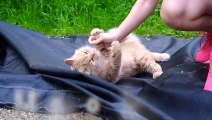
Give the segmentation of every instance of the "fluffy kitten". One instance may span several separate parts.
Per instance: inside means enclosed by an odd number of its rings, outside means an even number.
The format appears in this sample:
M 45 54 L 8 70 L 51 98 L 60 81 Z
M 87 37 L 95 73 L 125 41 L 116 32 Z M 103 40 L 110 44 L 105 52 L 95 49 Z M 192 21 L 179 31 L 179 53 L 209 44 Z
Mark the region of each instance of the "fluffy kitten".
M 120 78 L 121 77 L 130 77 L 142 72 L 148 72 L 153 74 L 154 79 L 160 76 L 163 72 L 161 66 L 155 61 L 167 61 L 170 57 L 168 54 L 164 53 L 160 53 L 150 52 L 144 45 L 140 43 L 138 38 L 133 34 L 129 34 L 120 44 L 117 40 L 111 43 L 111 47 L 104 51 L 99 52 L 101 51 L 95 49 L 95 48 L 87 46 L 82 47 L 76 50 L 74 55 L 70 58 L 66 59 L 65 62 L 66 64 L 70 65 L 71 69 L 74 70 L 101 78 L 106 80 L 110 82 L 117 82 Z M 104 32 L 103 30 L 96 28 L 91 31 L 91 36 L 98 36 L 99 34 Z M 108 32 L 112 32 L 116 29 L 113 29 Z

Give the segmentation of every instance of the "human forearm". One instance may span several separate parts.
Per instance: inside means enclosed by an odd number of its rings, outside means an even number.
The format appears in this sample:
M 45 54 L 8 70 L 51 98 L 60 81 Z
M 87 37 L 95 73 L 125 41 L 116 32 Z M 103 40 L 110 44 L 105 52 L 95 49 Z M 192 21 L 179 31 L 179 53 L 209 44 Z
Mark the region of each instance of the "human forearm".
M 123 39 L 129 34 L 143 22 L 146 20 L 155 9 L 159 1 L 160 0 L 137 0 L 135 4 L 131 10 L 129 14 L 126 18 L 121 24 L 118 28 L 115 34 L 116 36 L 116 40 L 120 41 L 121 40 Z

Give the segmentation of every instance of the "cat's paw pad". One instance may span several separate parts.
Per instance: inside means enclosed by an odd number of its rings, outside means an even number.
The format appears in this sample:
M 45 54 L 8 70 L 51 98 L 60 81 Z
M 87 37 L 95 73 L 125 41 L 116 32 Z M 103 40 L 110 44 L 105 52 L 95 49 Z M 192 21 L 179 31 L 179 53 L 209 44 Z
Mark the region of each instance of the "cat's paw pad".
M 153 75 L 153 79 L 155 79 L 159 77 L 159 75 L 160 77 L 163 72 L 161 71 L 157 71 L 159 72 L 155 72 Z
M 170 55 L 166 53 L 162 53 L 162 56 L 161 61 L 163 62 L 164 61 L 168 61 L 170 59 Z
M 91 31 L 90 35 L 93 36 L 97 36 L 101 33 L 104 33 L 104 30 L 103 29 L 95 28 Z

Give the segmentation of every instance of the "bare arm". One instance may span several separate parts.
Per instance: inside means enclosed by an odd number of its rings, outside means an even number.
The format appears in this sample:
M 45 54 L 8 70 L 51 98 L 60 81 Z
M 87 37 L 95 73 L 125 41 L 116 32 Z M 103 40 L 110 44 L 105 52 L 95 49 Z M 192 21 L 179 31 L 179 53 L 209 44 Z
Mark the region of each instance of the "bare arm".
M 160 0 L 137 0 L 130 12 L 128 16 L 126 18 L 121 24 L 118 28 L 117 33 L 116 31 L 115 36 L 116 40 L 120 41 L 121 40 L 127 36 L 128 35 L 142 23 L 148 18 L 155 9 L 156 8 L 159 1 Z
M 88 42 L 98 49 L 101 50 L 101 49 L 109 47 L 111 45 L 112 41 L 116 40 L 120 41 L 123 39 L 128 35 L 135 29 L 145 21 L 155 9 L 159 1 L 160 0 L 137 0 L 130 12 L 129 14 L 121 24 L 118 28 L 116 32 L 114 33 L 102 33 L 98 35 L 100 36 L 90 36 Z

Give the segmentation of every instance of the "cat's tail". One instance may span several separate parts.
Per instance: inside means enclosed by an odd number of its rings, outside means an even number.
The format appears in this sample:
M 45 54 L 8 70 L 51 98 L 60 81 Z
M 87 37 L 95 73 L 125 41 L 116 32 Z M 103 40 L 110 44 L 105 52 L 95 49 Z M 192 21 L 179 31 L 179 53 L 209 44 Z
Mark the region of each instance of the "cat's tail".
M 163 62 L 164 61 L 168 61 L 170 59 L 170 55 L 166 53 L 162 53 L 152 52 L 153 58 L 154 56 L 155 61 L 159 61 Z

